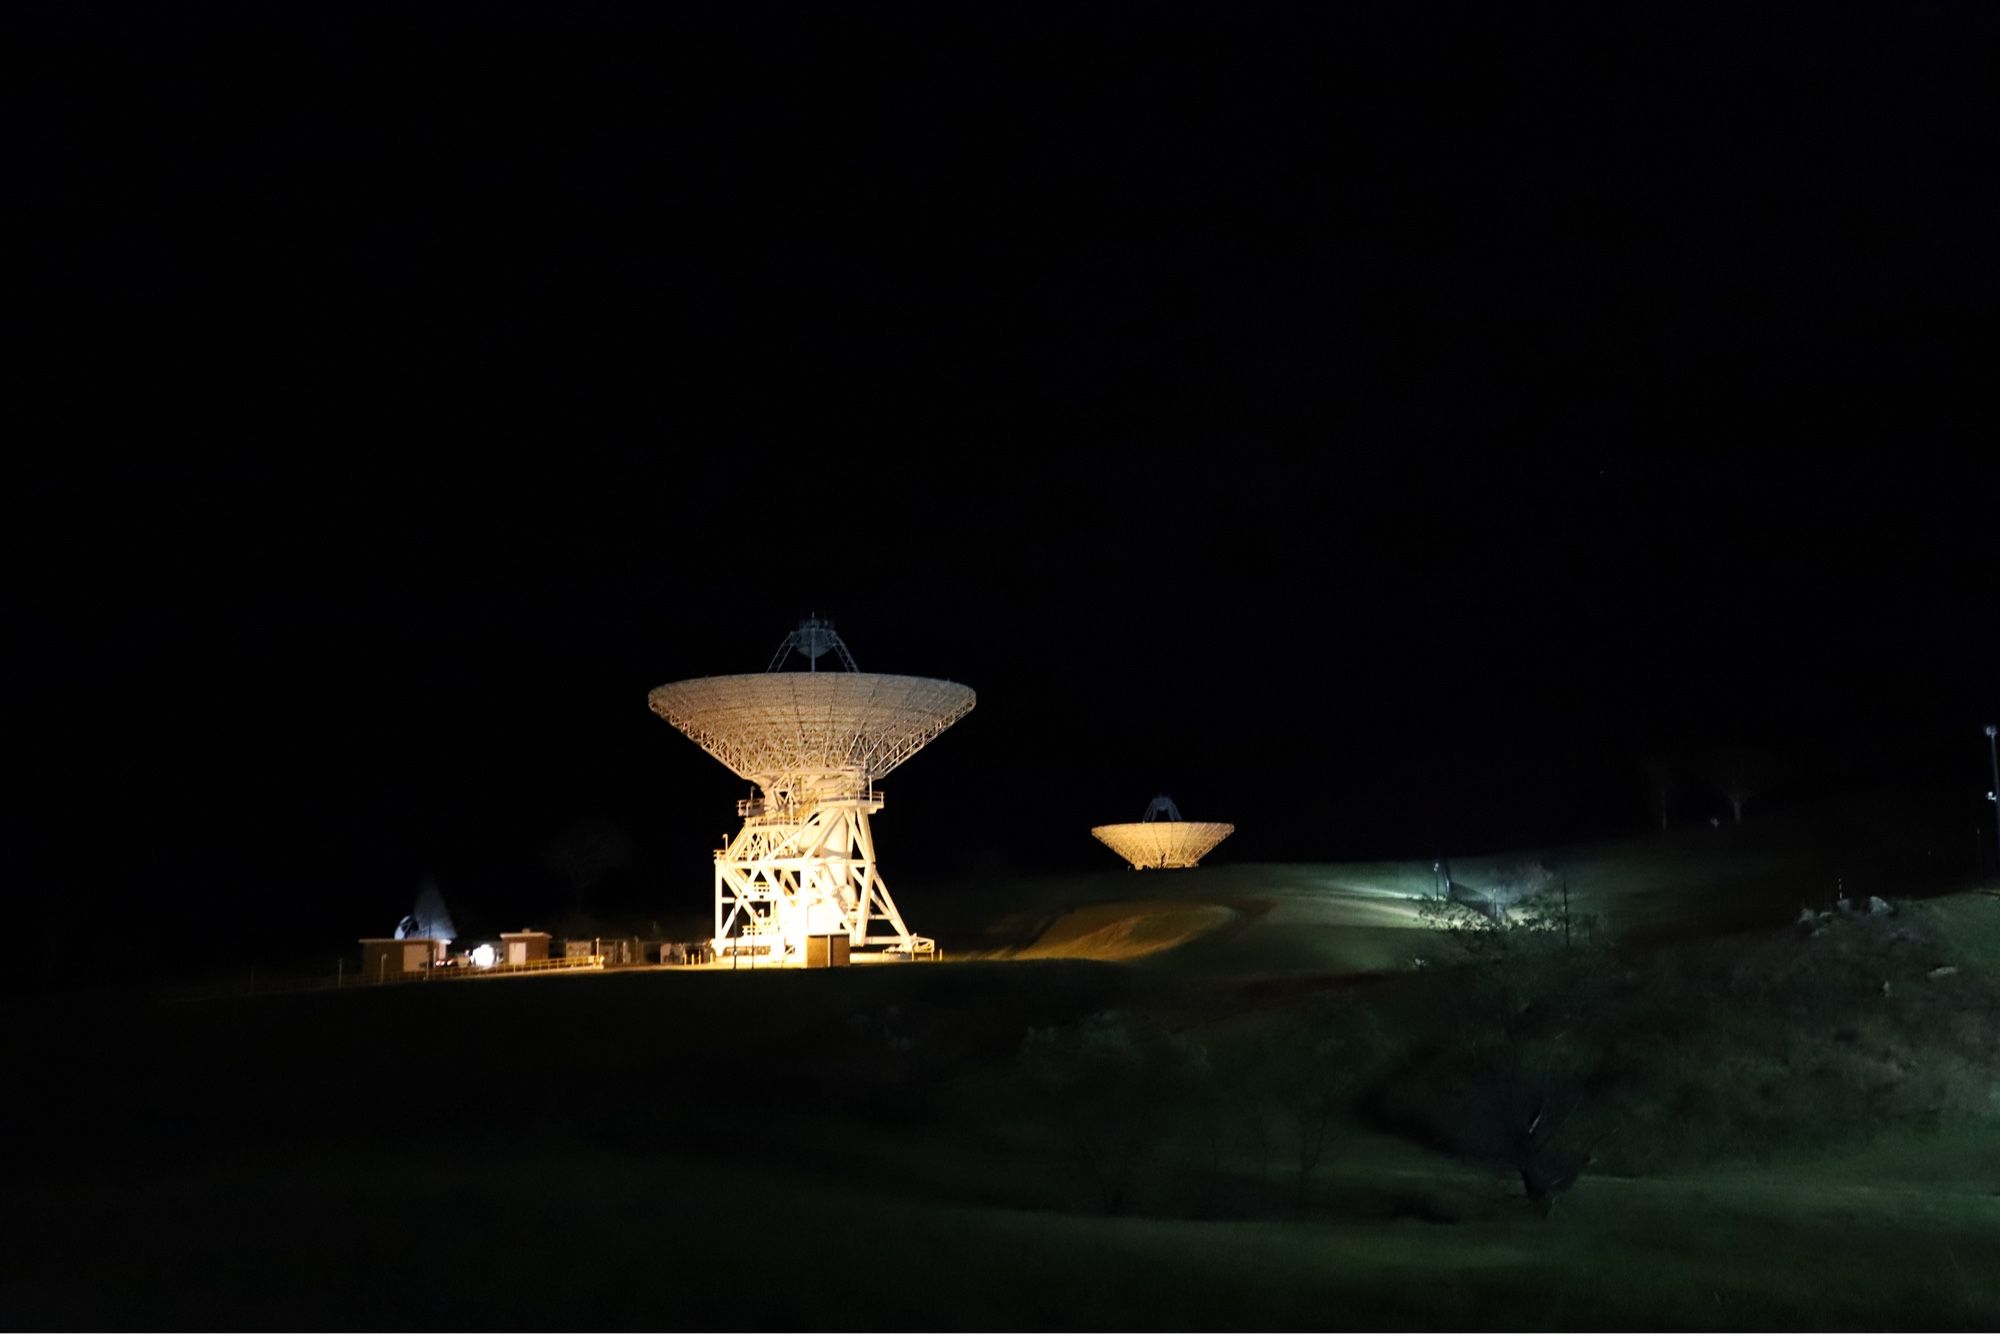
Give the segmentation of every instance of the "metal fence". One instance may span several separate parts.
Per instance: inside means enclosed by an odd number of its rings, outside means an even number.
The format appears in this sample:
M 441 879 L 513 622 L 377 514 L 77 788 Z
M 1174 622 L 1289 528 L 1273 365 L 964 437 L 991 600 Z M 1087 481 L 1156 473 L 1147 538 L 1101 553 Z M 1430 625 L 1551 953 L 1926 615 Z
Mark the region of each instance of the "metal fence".
M 603 970 L 607 957 L 599 954 L 553 957 L 516 963 L 496 963 L 483 967 L 468 964 L 434 965 L 419 971 L 389 974 L 385 971 L 373 977 L 360 976 L 348 983 L 343 973 L 331 982 L 322 982 L 323 986 L 372 985 L 453 980 L 543 972 L 585 970 Z

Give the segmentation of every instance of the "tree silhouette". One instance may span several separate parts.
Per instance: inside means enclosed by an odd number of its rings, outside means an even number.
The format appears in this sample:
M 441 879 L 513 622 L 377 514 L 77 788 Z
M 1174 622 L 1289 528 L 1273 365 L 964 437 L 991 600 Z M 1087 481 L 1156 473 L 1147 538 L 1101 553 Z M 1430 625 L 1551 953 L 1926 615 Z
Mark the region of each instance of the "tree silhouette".
M 1544 894 L 1522 899 L 1506 914 L 1490 917 L 1470 904 L 1433 901 L 1420 909 L 1440 937 L 1439 959 L 1455 966 L 1450 993 L 1456 1032 L 1433 1073 L 1458 1116 L 1452 1128 L 1462 1147 L 1475 1155 L 1504 1162 L 1517 1173 L 1530 1206 L 1543 1217 L 1588 1166 L 1600 1127 L 1586 1125 L 1583 1116 L 1605 1057 L 1603 1019 L 1613 964 L 1595 919 L 1570 912 L 1562 898 Z
M 1765 752 L 1744 748 L 1731 748 L 1714 752 L 1707 764 L 1708 776 L 1724 797 L 1730 802 L 1734 823 L 1742 824 L 1745 803 L 1767 791 L 1775 779 L 1777 768 L 1775 760 Z

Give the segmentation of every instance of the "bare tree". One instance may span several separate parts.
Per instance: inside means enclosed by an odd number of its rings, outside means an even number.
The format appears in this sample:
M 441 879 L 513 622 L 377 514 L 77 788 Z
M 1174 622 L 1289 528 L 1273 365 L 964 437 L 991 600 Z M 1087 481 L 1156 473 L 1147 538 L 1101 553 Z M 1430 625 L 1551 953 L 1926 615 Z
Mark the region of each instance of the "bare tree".
M 1105 1010 L 1071 1026 L 1030 1029 L 1019 1054 L 1022 1070 L 1057 1119 L 1079 1167 L 1095 1183 L 1104 1212 L 1115 1215 L 1126 1209 L 1136 1172 L 1158 1152 L 1176 1108 L 1206 1079 L 1208 1068 L 1205 1050 L 1187 1039 L 1169 1033 L 1144 1015 Z
M 1594 920 L 1571 914 L 1562 900 L 1544 895 L 1522 900 L 1505 916 L 1488 917 L 1469 904 L 1425 904 L 1422 911 L 1442 938 L 1440 954 L 1456 961 L 1453 1011 L 1457 1026 L 1441 1075 L 1467 1113 L 1455 1129 L 1471 1152 L 1504 1162 L 1517 1173 L 1531 1208 L 1543 1217 L 1589 1165 L 1595 1143 L 1605 1130 L 1585 1118 L 1592 1086 L 1603 1061 L 1602 1010 L 1611 975 L 1610 960 Z
M 1528 856 L 1497 864 L 1462 881 L 1455 888 L 1454 899 L 1477 909 L 1489 917 L 1504 917 L 1512 906 L 1526 900 L 1539 898 L 1554 891 L 1558 885 L 1558 874 L 1544 857 Z
M 1293 1206 L 1304 1207 L 1312 1180 L 1357 1089 L 1381 1055 L 1383 1035 L 1373 1013 L 1347 1000 L 1315 1006 L 1296 1021 L 1273 1028 L 1256 1048 L 1245 1074 L 1257 1106 L 1252 1108 L 1253 1134 L 1261 1155 L 1269 1153 L 1271 1137 L 1265 1129 L 1266 1117 L 1282 1127 L 1277 1137 L 1291 1153 Z
M 637 854 L 631 838 L 619 824 L 607 817 L 591 816 L 571 820 L 543 846 L 541 860 L 543 867 L 557 876 L 570 895 L 572 911 L 582 912 L 593 887 L 610 874 L 634 864 Z
M 1776 776 L 1777 766 L 1773 758 L 1764 752 L 1741 748 L 1720 750 L 1710 757 L 1707 766 L 1709 778 L 1731 805 L 1734 823 L 1742 824 L 1745 803 L 1768 790 Z

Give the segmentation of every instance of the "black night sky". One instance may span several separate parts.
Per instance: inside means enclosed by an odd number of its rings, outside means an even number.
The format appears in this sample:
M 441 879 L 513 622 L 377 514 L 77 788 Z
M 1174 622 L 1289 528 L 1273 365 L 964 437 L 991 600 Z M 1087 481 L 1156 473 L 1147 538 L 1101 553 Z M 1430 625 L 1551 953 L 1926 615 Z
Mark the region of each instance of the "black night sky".
M 1171 791 L 1191 817 L 1234 820 L 1233 861 L 1427 857 L 1637 833 L 1649 820 L 1644 763 L 1751 745 L 1784 756 L 1779 802 L 1892 785 L 1984 813 L 1984 723 L 2000 715 L 2000 525 L 1995 524 L 1997 17 L 1976 4 L 1689 6 L 711 6 L 47 5 L 9 21 L 29 53 L 7 175 L 17 220 L 9 328 L 7 881 L 26 929 L 266 941 L 333 954 L 391 926 L 430 875 L 471 932 L 570 912 L 563 858 L 593 866 L 603 910 L 699 916 L 739 783 L 647 711 L 648 688 L 683 676 L 758 670 L 800 616 L 830 616 L 866 669 L 951 677 L 979 690 L 978 710 L 884 787 L 883 866 L 901 894 L 973 874 L 1104 869 L 1087 829 Z M 1676 818 L 1705 821 L 1720 800 L 1691 786 Z

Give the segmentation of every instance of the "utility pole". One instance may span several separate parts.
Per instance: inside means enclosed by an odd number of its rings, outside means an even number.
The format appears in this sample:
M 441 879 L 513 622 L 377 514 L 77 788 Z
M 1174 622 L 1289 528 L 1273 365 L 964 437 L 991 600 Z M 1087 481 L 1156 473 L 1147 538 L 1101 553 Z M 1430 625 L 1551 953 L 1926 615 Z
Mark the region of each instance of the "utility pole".
M 1995 848 L 1996 868 L 2000 868 L 2000 741 L 1996 741 L 1996 735 L 2000 735 L 2000 725 L 1988 724 L 1983 728 L 1989 743 L 1989 754 L 1994 786 L 1987 796 L 1994 805 L 1996 840 Z

